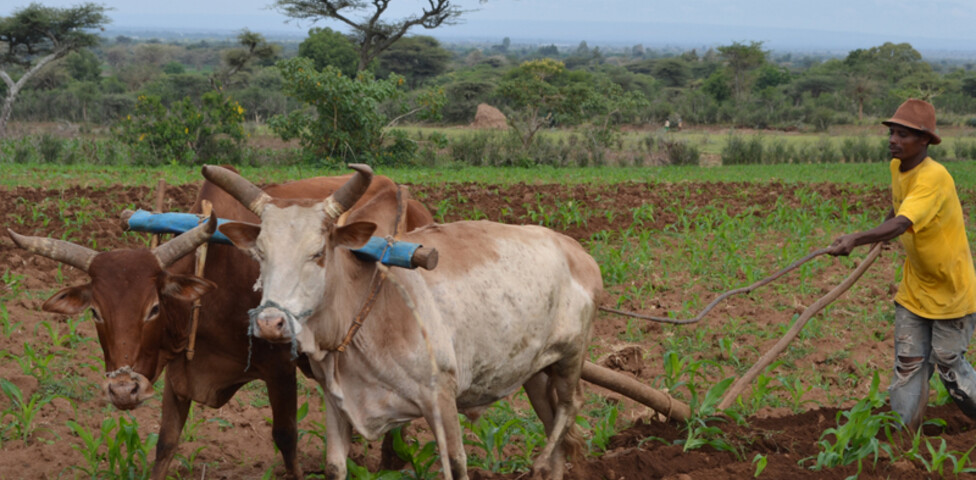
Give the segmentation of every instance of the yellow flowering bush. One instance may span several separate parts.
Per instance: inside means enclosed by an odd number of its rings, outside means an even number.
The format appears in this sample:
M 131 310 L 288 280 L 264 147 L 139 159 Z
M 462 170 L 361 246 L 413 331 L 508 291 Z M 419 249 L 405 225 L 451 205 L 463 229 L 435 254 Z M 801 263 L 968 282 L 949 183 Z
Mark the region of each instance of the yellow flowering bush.
M 243 127 L 244 111 L 240 104 L 218 91 L 206 92 L 201 98 L 199 105 L 188 97 L 171 105 L 167 108 L 157 96 L 142 95 L 137 98 L 135 111 L 115 126 L 114 133 L 119 140 L 132 146 L 135 156 L 132 163 L 153 165 L 166 163 L 197 164 L 212 162 L 234 162 L 240 159 L 242 144 L 246 136 Z

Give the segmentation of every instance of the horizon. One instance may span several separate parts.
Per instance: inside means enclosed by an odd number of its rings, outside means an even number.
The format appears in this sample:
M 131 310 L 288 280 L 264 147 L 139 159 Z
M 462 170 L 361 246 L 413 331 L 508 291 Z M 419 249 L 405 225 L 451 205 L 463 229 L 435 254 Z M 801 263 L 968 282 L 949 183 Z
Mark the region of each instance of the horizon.
M 955 0 L 934 0 L 921 10 L 916 3 L 903 0 L 873 1 L 823 0 L 816 5 L 785 3 L 775 0 L 688 0 L 679 4 L 654 0 L 611 0 L 594 9 L 591 2 L 576 0 L 456 0 L 451 2 L 465 11 L 458 23 L 429 30 L 414 27 L 407 35 L 428 35 L 448 43 L 479 42 L 500 42 L 507 37 L 515 44 L 564 44 L 574 46 L 584 41 L 591 46 L 631 46 L 640 44 L 647 48 L 705 48 L 740 42 L 762 41 L 764 49 L 777 52 L 808 52 L 841 54 L 859 48 L 870 48 L 887 42 L 908 43 L 927 57 L 976 58 L 976 4 Z M 346 33 L 350 30 L 336 21 L 301 21 L 287 17 L 272 7 L 274 0 L 213 0 L 202 2 L 187 0 L 147 3 L 124 0 L 101 0 L 111 21 L 105 31 L 196 33 L 205 32 L 232 37 L 245 28 L 270 38 L 305 38 L 310 27 L 326 27 Z M 389 18 L 403 18 L 427 3 L 420 0 L 402 0 L 389 5 Z M 75 6 L 79 0 L 45 0 L 42 5 L 61 8 Z M 0 6 L 1 17 L 28 5 Z M 899 27 L 908 21 L 904 12 L 911 12 L 910 25 Z

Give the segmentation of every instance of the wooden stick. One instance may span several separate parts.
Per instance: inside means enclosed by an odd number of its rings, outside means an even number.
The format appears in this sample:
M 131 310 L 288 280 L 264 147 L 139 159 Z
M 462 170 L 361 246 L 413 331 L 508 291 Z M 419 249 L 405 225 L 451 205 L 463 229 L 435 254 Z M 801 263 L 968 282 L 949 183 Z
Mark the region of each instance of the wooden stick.
M 641 314 L 634 312 L 624 311 L 603 306 L 599 307 L 600 310 L 620 315 L 646 320 L 663 323 L 676 324 L 684 324 L 697 323 L 720 302 L 730 296 L 744 293 L 748 293 L 773 281 L 813 259 L 828 252 L 830 248 L 825 248 L 813 252 L 771 275 L 752 284 L 746 287 L 742 287 L 726 292 L 715 299 L 704 308 L 696 317 L 688 319 L 675 319 L 667 317 L 660 317 Z
M 201 306 L 201 299 L 197 298 L 193 303 L 192 310 L 192 319 L 188 345 L 186 353 L 187 360 L 193 360 L 195 352 L 195 342 L 199 321 L 199 313 Z M 208 242 L 205 242 L 196 249 L 196 261 L 195 274 L 199 277 L 203 278 L 207 254 L 208 246 Z M 207 200 L 202 200 L 202 213 L 205 219 L 211 217 L 212 207 L 211 202 Z
M 156 195 L 155 209 L 154 213 L 163 213 L 165 196 L 167 185 L 165 179 L 160 179 L 157 184 Z M 156 248 L 159 244 L 160 238 L 159 234 L 152 234 L 150 240 L 150 249 Z
M 747 372 L 734 383 L 727 392 L 718 406 L 719 409 L 728 409 L 735 400 L 741 393 L 778 355 L 782 353 L 803 328 L 808 320 L 834 301 L 851 287 L 873 263 L 880 254 L 882 243 L 878 242 L 872 247 L 867 256 L 855 270 L 840 284 L 805 310 L 786 334 L 750 368 Z
M 689 406 L 665 393 L 648 386 L 626 375 L 605 367 L 586 361 L 583 366 L 581 379 L 617 393 L 641 403 L 663 414 L 670 420 L 687 421 L 691 416 L 691 411 Z

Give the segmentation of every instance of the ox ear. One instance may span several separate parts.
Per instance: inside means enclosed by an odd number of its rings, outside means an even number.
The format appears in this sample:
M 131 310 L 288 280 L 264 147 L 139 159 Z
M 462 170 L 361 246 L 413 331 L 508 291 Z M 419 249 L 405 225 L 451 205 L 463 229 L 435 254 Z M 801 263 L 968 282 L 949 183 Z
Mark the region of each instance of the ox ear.
M 254 247 L 257 238 L 261 231 L 261 225 L 242 222 L 227 222 L 218 226 L 218 230 L 230 239 L 234 245 L 243 250 L 249 250 Z
M 91 305 L 92 295 L 92 288 L 90 283 L 87 284 L 65 288 L 57 292 L 44 303 L 42 307 L 44 311 L 69 315 L 76 315 L 82 312 Z
M 333 239 L 334 245 L 351 249 L 359 248 L 365 245 L 370 239 L 373 233 L 377 228 L 376 224 L 369 222 L 355 222 L 350 224 L 338 227 L 333 231 Z
M 161 292 L 165 295 L 176 299 L 191 302 L 216 289 L 217 285 L 212 281 L 198 277 L 189 275 L 166 275 Z

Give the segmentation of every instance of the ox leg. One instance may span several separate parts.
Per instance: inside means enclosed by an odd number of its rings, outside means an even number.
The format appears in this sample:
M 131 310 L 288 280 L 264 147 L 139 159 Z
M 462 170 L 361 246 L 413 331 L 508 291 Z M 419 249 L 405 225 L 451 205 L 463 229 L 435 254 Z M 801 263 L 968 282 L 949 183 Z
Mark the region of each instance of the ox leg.
M 433 405 L 424 409 L 424 417 L 436 437 L 441 456 L 447 455 L 451 476 L 443 475 L 447 478 L 455 480 L 468 480 L 466 465 L 466 454 L 464 450 L 461 426 L 458 417 L 458 413 L 455 396 L 449 389 L 439 389 L 436 400 L 440 418 L 435 418 Z M 439 432 L 443 432 L 443 438 L 440 437 Z
M 325 476 L 327 480 L 345 480 L 347 476 L 347 468 L 346 463 L 350 447 L 352 430 L 351 425 L 342 415 L 339 407 L 326 395 L 326 467 Z
M 543 424 L 547 437 L 551 436 L 554 414 L 555 399 L 551 398 L 548 386 L 549 377 L 543 372 L 539 372 L 528 380 L 523 386 L 533 409 Z
M 278 375 L 274 374 L 266 381 L 273 418 L 272 431 L 272 437 L 282 456 L 287 474 L 291 477 L 299 480 L 303 478 L 303 474 L 297 459 L 297 382 L 295 372 L 293 368 Z
M 182 431 L 185 424 L 192 400 L 180 398 L 175 392 L 167 376 L 164 384 L 161 425 L 156 450 L 156 454 L 151 476 L 152 480 L 164 480 L 170 464 L 175 455 Z
M 579 382 L 583 360 L 577 355 L 559 362 L 548 369 L 547 396 L 555 401 L 550 403 L 554 408 L 551 431 L 547 431 L 549 437 L 545 447 L 533 464 L 533 478 L 539 478 L 559 480 L 563 477 L 565 460 L 567 449 L 574 454 L 582 452 L 584 445 L 581 434 L 575 423 L 576 414 L 582 403 L 582 390 Z

